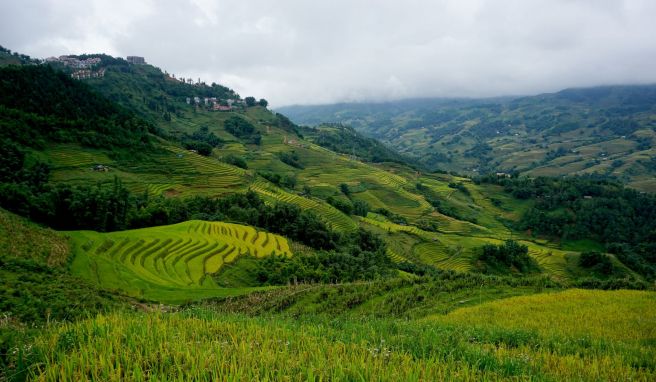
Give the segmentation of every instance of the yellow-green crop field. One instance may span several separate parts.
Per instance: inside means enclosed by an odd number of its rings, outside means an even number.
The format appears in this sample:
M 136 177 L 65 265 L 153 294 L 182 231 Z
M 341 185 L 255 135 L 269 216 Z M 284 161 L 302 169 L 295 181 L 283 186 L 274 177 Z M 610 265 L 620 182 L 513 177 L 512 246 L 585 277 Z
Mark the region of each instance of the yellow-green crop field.
M 247 289 L 219 288 L 213 278 L 221 269 L 224 264 L 233 263 L 238 257 L 249 256 L 257 258 L 272 255 L 292 256 L 288 241 L 284 237 L 255 229 L 249 226 L 219 222 L 189 221 L 173 225 L 109 233 L 78 231 L 67 233 L 73 238 L 75 258 L 72 267 L 74 273 L 91 279 L 105 288 L 122 292 L 133 296 L 144 297 L 169 302 L 213 296 L 244 293 Z
M 352 231 L 356 229 L 357 225 L 351 218 L 327 203 L 287 192 L 263 180 L 257 179 L 250 187 L 251 190 L 256 192 L 261 196 L 268 200 L 278 201 L 297 205 L 301 208 L 311 210 L 318 214 L 324 221 L 334 229 L 340 231 Z
M 456 310 L 446 314 L 412 321 L 374 318 L 338 319 L 320 316 L 305 316 L 301 319 L 279 315 L 250 317 L 232 313 L 221 313 L 205 308 L 193 308 L 174 313 L 117 313 L 54 327 L 39 336 L 28 350 L 32 358 L 38 360 L 30 370 L 32 379 L 45 381 L 122 380 L 268 381 L 278 380 L 297 381 L 318 380 L 413 381 L 474 380 L 597 381 L 616 380 L 653 381 L 656 375 L 656 293 L 635 291 L 569 291 L 508 298 Z
M 245 191 L 247 184 L 251 181 L 246 171 L 211 158 L 172 146 L 164 146 L 156 153 L 151 153 L 147 159 L 141 159 L 114 161 L 101 151 L 73 145 L 55 145 L 45 150 L 43 155 L 53 168 L 52 181 L 92 185 L 101 182 L 112 182 L 115 177 L 119 177 L 124 185 L 134 192 L 142 192 L 148 190 L 151 195 L 159 195 L 163 193 L 179 196 L 185 196 L 201 194 L 215 196 L 238 191 Z M 99 164 L 109 167 L 107 172 L 94 172 L 93 167 Z

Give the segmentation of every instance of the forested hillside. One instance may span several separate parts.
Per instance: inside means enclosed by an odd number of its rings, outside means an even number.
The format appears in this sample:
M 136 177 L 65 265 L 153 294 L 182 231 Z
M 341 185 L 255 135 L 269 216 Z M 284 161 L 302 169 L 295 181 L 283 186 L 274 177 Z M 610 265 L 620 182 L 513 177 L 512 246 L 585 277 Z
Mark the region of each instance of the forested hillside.
M 376 138 L 410 156 L 429 168 L 446 170 L 473 175 L 491 172 L 518 172 L 534 176 L 542 175 L 549 176 L 584 174 L 595 174 L 619 179 L 638 189 L 652 192 L 656 190 L 656 170 L 654 166 L 656 86 L 609 86 L 595 88 L 573 89 L 530 97 L 479 99 L 421 99 L 382 103 L 345 104 L 283 107 L 278 110 L 299 124 L 342 123 L 351 126 L 368 136 Z

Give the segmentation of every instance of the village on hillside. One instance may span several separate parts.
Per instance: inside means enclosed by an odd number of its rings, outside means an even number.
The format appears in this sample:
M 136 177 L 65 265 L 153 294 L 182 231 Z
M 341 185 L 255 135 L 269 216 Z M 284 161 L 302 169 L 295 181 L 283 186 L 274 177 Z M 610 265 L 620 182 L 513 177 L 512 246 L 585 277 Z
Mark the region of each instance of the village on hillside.
M 42 63 L 53 64 L 60 64 L 69 69 L 73 70 L 70 75 L 72 79 L 83 80 L 93 78 L 104 78 L 107 69 L 103 67 L 97 67 L 103 62 L 100 57 L 81 58 L 71 55 L 63 55 L 58 57 L 51 57 L 42 61 Z M 220 99 L 216 97 L 205 97 L 191 96 L 184 99 L 188 105 L 193 105 L 198 108 L 203 105 L 207 110 L 225 112 L 246 107 L 246 102 L 241 99 Z M 177 77 L 173 74 L 165 73 L 169 78 L 187 84 L 195 86 L 206 86 L 206 84 L 199 79 L 195 82 L 192 78 Z M 140 56 L 127 56 L 125 60 L 130 64 L 135 65 L 143 65 L 147 64 L 145 58 Z
M 186 103 L 190 105 L 193 103 L 196 107 L 203 105 L 207 108 L 214 111 L 231 111 L 235 108 L 243 108 L 245 105 L 245 101 L 240 99 L 230 99 L 222 100 L 215 97 L 207 97 L 201 98 L 196 96 L 194 97 L 186 97 Z

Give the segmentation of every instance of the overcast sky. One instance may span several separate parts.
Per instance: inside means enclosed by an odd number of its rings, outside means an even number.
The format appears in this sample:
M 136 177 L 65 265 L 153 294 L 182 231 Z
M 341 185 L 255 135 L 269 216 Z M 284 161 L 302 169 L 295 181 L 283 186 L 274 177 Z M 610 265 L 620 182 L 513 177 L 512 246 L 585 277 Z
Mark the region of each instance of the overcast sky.
M 527 94 L 558 90 L 566 87 L 624 83 L 656 83 L 656 0 L 453 0 L 449 1 L 389 0 L 369 1 L 347 0 L 151 0 L 72 1 L 64 0 L 1 0 L 0 5 L 0 45 L 39 58 L 64 54 L 105 53 L 117 56 L 142 55 L 149 62 L 173 74 L 226 84 L 242 95 L 268 99 L 273 106 L 344 101 L 383 100 L 413 97 L 485 96 Z

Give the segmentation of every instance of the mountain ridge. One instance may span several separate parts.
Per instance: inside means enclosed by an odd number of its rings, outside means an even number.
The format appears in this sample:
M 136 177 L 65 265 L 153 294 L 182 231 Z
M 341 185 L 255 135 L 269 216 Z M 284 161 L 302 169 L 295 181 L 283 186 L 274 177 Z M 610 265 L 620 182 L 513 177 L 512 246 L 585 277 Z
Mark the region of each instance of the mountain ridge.
M 654 155 L 656 86 L 652 85 L 619 85 L 588 88 L 572 88 L 553 93 L 502 99 L 442 99 L 406 100 L 398 102 L 287 107 L 276 109 L 300 124 L 343 123 L 368 136 L 376 138 L 410 156 L 428 168 L 455 171 L 470 175 L 491 172 L 518 172 L 532 176 L 549 175 L 597 174 L 621 179 L 628 184 L 643 191 L 656 191 L 655 171 L 649 158 Z

